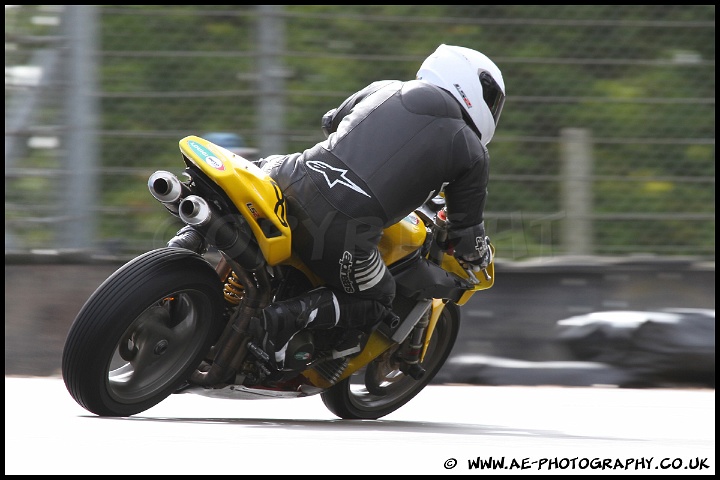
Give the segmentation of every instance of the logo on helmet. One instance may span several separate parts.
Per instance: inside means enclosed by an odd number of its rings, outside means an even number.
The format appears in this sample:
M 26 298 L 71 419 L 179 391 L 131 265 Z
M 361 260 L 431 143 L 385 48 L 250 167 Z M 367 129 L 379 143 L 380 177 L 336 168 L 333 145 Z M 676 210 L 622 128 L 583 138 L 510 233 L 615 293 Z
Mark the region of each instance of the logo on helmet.
M 460 95 L 463 99 L 468 109 L 473 107 L 470 101 L 465 94 L 461 88 L 458 84 L 453 84 L 455 88 L 456 88 Z

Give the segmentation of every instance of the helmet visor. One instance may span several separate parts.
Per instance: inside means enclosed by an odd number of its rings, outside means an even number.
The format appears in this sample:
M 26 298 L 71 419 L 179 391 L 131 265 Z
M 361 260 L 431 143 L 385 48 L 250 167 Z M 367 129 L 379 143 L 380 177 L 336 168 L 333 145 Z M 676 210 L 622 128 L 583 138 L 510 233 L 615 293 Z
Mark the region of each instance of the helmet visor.
M 479 74 L 479 78 L 483 89 L 483 97 L 485 102 L 489 108 L 496 124 L 496 126 L 502 112 L 505 100 L 505 95 L 500 87 L 491 75 L 488 72 L 484 71 Z

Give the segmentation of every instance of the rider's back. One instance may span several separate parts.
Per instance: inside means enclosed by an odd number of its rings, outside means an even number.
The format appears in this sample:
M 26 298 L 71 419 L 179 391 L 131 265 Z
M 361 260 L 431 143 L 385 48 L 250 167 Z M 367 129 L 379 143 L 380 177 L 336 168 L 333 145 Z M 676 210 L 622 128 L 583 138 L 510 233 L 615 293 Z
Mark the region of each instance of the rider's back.
M 343 105 L 342 118 L 337 124 L 337 130 L 324 141 L 294 157 L 304 166 L 286 165 L 280 168 L 293 169 L 293 174 L 279 176 L 288 179 L 286 187 L 292 184 L 297 175 L 309 175 L 322 195 L 345 214 L 357 218 L 372 216 L 380 218 L 386 226 L 398 221 L 426 200 L 433 191 L 437 193 L 446 183 L 454 183 L 452 190 L 463 192 L 455 201 L 467 205 L 467 223 L 479 221 L 474 212 L 484 201 L 488 156 L 478 137 L 463 119 L 461 108 L 453 97 L 434 85 L 414 80 L 409 82 L 391 81 L 375 82 L 348 99 Z

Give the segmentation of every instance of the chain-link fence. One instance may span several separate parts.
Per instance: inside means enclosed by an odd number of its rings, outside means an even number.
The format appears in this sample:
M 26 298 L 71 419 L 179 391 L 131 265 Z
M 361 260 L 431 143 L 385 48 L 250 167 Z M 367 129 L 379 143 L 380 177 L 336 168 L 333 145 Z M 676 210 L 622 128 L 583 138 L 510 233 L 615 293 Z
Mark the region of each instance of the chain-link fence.
M 474 47 L 491 57 L 502 69 L 509 94 L 498 130 L 490 146 L 491 174 L 486 225 L 500 257 L 512 260 L 549 255 L 688 255 L 715 260 L 715 6 L 646 5 L 428 6 L 399 5 L 101 6 L 22 6 L 5 6 L 6 66 L 5 128 L 6 252 L 66 248 L 132 255 L 163 244 L 180 227 L 148 193 L 147 177 L 159 168 L 180 174 L 183 167 L 177 143 L 183 136 L 225 131 L 250 157 L 304 150 L 323 138 L 319 125 L 321 116 L 353 92 L 377 79 L 413 79 L 421 61 L 441 43 Z

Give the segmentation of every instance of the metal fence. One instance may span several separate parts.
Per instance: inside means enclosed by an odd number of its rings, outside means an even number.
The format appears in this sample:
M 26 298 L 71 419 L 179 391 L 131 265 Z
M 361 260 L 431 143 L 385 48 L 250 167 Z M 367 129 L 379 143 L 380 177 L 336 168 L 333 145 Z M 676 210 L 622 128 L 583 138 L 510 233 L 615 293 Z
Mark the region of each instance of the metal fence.
M 222 6 L 60 6 L 22 5 L 5 7 L 6 66 L 5 127 L 5 203 L 6 251 L 87 250 L 101 253 L 132 254 L 163 245 L 179 226 L 147 192 L 147 177 L 156 170 L 183 171 L 177 142 L 187 134 L 234 133 L 251 157 L 304 150 L 323 138 L 319 118 L 350 94 L 377 79 L 412 79 L 423 59 L 441 43 L 474 47 L 492 57 L 503 71 L 509 94 L 498 130 L 490 145 L 491 173 L 486 225 L 500 258 L 515 260 L 540 256 L 579 255 L 680 255 L 715 259 L 715 6 L 645 5 L 430 6 L 276 5 Z

